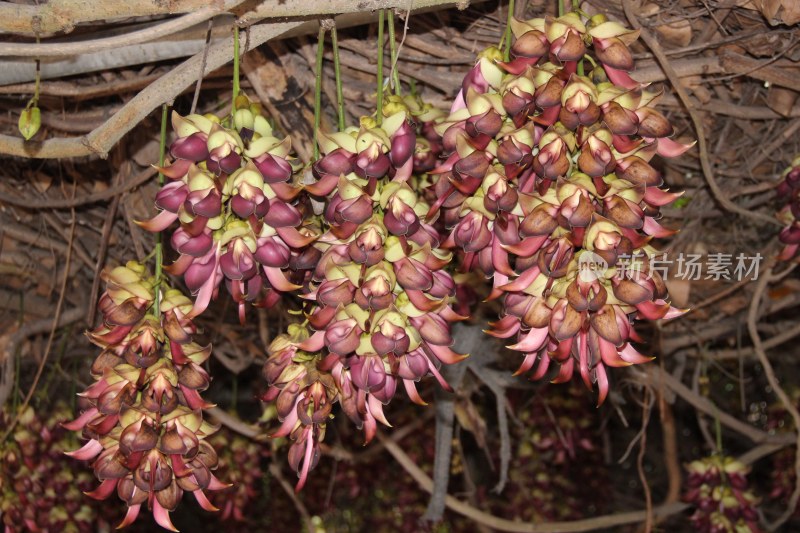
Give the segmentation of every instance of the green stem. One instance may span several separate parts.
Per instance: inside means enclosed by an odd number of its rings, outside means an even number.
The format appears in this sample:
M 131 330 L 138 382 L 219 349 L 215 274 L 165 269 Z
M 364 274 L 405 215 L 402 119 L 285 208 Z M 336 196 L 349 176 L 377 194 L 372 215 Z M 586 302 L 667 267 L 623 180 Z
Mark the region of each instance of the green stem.
M 334 22 L 334 24 L 331 30 L 331 35 L 333 52 L 337 102 L 338 131 L 343 131 L 345 128 L 345 104 L 343 96 L 342 84 L 340 68 L 340 61 L 338 43 L 337 30 Z
M 38 105 L 38 101 L 40 93 L 41 71 L 41 61 L 38 57 L 35 62 L 36 67 L 35 70 L 35 82 L 34 95 L 31 101 L 28 105 L 28 107 L 35 107 Z M 38 33 L 36 36 L 36 40 L 37 46 L 40 42 L 40 39 Z
M 507 19 L 507 23 L 503 39 L 504 41 L 504 50 L 503 55 L 505 63 L 506 62 L 510 61 L 511 35 L 512 34 L 511 27 L 511 23 L 514 15 L 515 7 L 515 0 L 509 0 L 508 9 Z
M 321 25 L 318 34 L 318 41 L 316 57 L 315 72 L 314 126 L 313 141 L 313 157 L 315 161 L 319 159 L 320 155 L 318 140 L 318 133 L 321 123 L 321 104 L 322 82 L 323 55 L 324 49 L 325 29 Z
M 558 16 L 560 17 L 564 15 L 564 1 L 562 0 L 558 0 Z
M 394 15 L 393 10 L 389 10 L 388 15 L 388 23 L 390 47 L 391 69 L 391 79 L 395 95 L 400 95 L 401 89 L 399 78 L 399 73 L 397 68 L 398 54 L 397 45 L 395 35 Z
M 155 237 L 155 276 L 156 282 L 155 289 L 154 312 L 156 318 L 160 316 L 161 285 L 163 262 L 163 252 L 162 233 L 158 232 Z M 159 167 L 163 167 L 165 163 L 167 129 L 168 115 L 168 104 L 162 104 L 162 114 L 160 136 Z M 157 179 L 160 188 L 164 182 L 164 174 L 159 171 Z M 234 87 L 238 90 L 238 81 L 235 81 Z M 238 80 L 237 75 L 233 79 Z
M 233 95 L 232 99 L 234 103 L 239 94 L 240 90 L 239 69 L 239 29 L 234 23 L 233 30 L 233 45 L 234 49 L 233 68 Z
M 580 0 L 572 0 L 572 11 L 576 12 L 580 11 L 579 8 Z
M 376 119 L 377 125 L 381 125 L 382 121 L 383 103 L 383 83 L 384 35 L 384 9 L 380 9 L 378 17 L 378 41 L 377 70 L 377 106 L 377 115 Z

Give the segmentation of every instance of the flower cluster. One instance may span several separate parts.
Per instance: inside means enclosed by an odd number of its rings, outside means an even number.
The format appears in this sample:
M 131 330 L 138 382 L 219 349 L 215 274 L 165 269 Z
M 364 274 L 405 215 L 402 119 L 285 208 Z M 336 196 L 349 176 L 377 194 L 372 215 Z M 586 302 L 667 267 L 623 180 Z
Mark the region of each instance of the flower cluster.
M 794 259 L 798 256 L 798 249 L 800 245 L 800 155 L 798 155 L 784 171 L 782 175 L 783 180 L 777 188 L 777 192 L 781 200 L 786 202 L 785 206 L 778 213 L 778 219 L 786 225 L 779 235 L 780 241 L 785 245 L 779 258 L 786 261 Z
M 694 530 L 699 532 L 720 533 L 758 532 L 758 514 L 756 509 L 757 499 L 748 489 L 746 476 L 750 469 L 733 458 L 720 455 L 715 455 L 694 461 L 686 466 L 688 472 L 687 487 L 683 500 L 697 507 L 690 519 Z
M 171 180 L 157 193 L 155 203 L 161 211 L 157 216 L 141 225 L 151 231 L 162 231 L 178 220 L 181 226 L 172 233 L 171 244 L 181 257 L 167 269 L 172 274 L 183 275 L 187 286 L 196 298 L 190 317 L 197 316 L 205 310 L 223 280 L 233 298 L 239 305 L 240 320 L 244 321 L 245 303 L 250 302 L 263 306 L 272 305 L 279 297 L 280 291 L 291 291 L 300 287 L 289 280 L 293 257 L 315 237 L 303 227 L 304 209 L 296 197 L 303 190 L 293 182 L 293 168 L 290 159 L 290 139 L 278 140 L 258 107 L 243 96 L 238 98 L 232 119 L 225 121 L 214 115 L 172 115 L 173 127 L 178 137 L 171 145 L 172 164 L 160 170 Z
M 586 21 L 574 12 L 560 17 L 511 22 L 516 39 L 511 49 L 512 60 L 504 63 L 496 47 L 485 50 L 467 76 L 446 120 L 435 127 L 442 136 L 444 161 L 430 172 L 439 176 L 434 186 L 437 198 L 428 215 L 438 212 L 451 231 L 444 245 L 460 251 L 466 268 L 478 268 L 493 279 L 492 298 L 504 297 L 504 312 L 489 334 L 518 341 L 509 348 L 525 353 L 519 373 L 531 371 L 533 380 L 544 377 L 552 365 L 559 367 L 555 382 L 568 381 L 577 369 L 589 389 L 597 382 L 601 404 L 609 388 L 606 368 L 649 362 L 629 342 L 637 339 L 631 325 L 635 318 L 655 319 L 676 317 L 681 312 L 668 304 L 666 286 L 657 272 L 633 272 L 619 268 L 620 257 L 650 257 L 657 252 L 648 242 L 673 234 L 658 223 L 659 208 L 680 196 L 662 189 L 662 175 L 649 163 L 655 155 L 676 156 L 689 148 L 670 139 L 674 128 L 653 106 L 658 95 L 648 92 L 626 74 L 634 66 L 628 46 L 638 35 L 599 14 Z M 582 69 L 593 66 L 587 76 Z
M 768 497 L 786 506 L 795 487 L 796 481 L 796 475 L 794 466 L 796 454 L 796 447 L 788 446 L 771 455 L 772 467 L 770 473 L 770 490 Z M 794 423 L 782 402 L 775 402 L 767 408 L 765 430 L 771 433 L 786 433 L 794 430 Z M 800 389 L 794 387 L 786 391 L 796 407 L 800 404 Z M 800 516 L 800 509 L 795 509 L 794 517 Z
M 74 437 L 59 425 L 70 418 L 69 410 L 66 405 L 59 403 L 51 411 L 50 419 L 44 420 L 29 406 L 22 413 L 9 441 L 0 446 L 0 520 L 6 533 L 18 533 L 24 531 L 35 531 L 45 533 L 75 532 L 86 533 L 97 531 L 99 524 L 105 524 L 100 506 L 85 498 L 82 491 L 90 489 L 94 477 L 62 454 L 74 446 Z M 11 416 L 5 411 L 0 413 L 0 426 L 9 423 Z
M 210 497 L 211 501 L 220 508 L 219 520 L 232 520 L 238 522 L 244 522 L 248 512 L 259 494 L 264 474 L 261 466 L 261 462 L 264 451 L 261 445 L 224 428 L 211 436 L 209 441 L 218 453 L 219 463 L 219 470 L 232 487 L 226 490 L 213 493 Z
M 68 430 L 79 431 L 88 439 L 84 446 L 68 455 L 81 460 L 91 460 L 95 474 L 102 484 L 88 495 L 97 499 L 105 499 L 116 492 L 129 508 L 121 527 L 131 524 L 137 517 L 143 504 L 151 509 L 157 524 L 174 531 L 168 512 L 175 509 L 185 491 L 190 491 L 205 510 L 217 510 L 206 497 L 204 490 L 217 490 L 227 487 L 212 474 L 217 465 L 217 453 L 205 439 L 217 429 L 203 419 L 202 409 L 208 407 L 199 394 L 209 386 L 209 376 L 201 365 L 209 358 L 211 346 L 203 347 L 191 340 L 197 329 L 188 317 L 193 303 L 177 291 L 164 288 L 157 315 L 154 304 L 157 287 L 141 264 L 130 262 L 103 274 L 107 286 L 98 306 L 103 316 L 103 324 L 87 334 L 91 341 L 103 350 L 91 366 L 95 381 L 81 395 L 89 405 L 78 418 L 64 425 Z
M 596 429 L 599 423 L 597 410 L 588 409 L 587 393 L 574 383 L 566 386 L 549 385 L 532 399 L 527 393 L 521 405 L 514 408 L 515 417 L 522 423 L 512 429 L 513 442 L 517 443 L 516 450 L 509 472 L 509 484 L 501 497 L 493 498 L 495 505 L 501 506 L 503 515 L 527 522 L 542 521 L 573 520 L 601 513 L 605 502 L 603 487 L 608 481 L 607 465 L 592 458 L 602 446 Z
M 304 311 L 309 327 L 294 324 L 288 333 L 274 340 L 264 372 L 270 387 L 263 400 L 275 400 L 283 424 L 277 435 L 293 439 L 289 454 L 291 464 L 299 473 L 301 488 L 318 458 L 318 443 L 322 440 L 332 405 L 338 401 L 349 418 L 364 431 L 368 443 L 374 436 L 378 422 L 388 425 L 383 410 L 401 382 L 412 401 L 424 405 L 414 383 L 432 373 L 444 387 L 448 386 L 437 370 L 441 363 L 452 364 L 464 357 L 451 350 L 450 323 L 463 318 L 448 305 L 455 292 L 455 282 L 443 268 L 451 261 L 451 254 L 441 249 L 439 232 L 423 219 L 430 208 L 409 183 L 415 170 L 414 152 L 419 140 L 408 108 L 398 99 L 381 125 L 369 118 L 362 119 L 361 127 L 329 135 L 321 134 L 320 146 L 325 155 L 312 166 L 318 182 L 305 188 L 313 195 L 328 197 L 323 216 L 326 230 L 314 245 L 321 254 L 304 297 L 308 302 Z

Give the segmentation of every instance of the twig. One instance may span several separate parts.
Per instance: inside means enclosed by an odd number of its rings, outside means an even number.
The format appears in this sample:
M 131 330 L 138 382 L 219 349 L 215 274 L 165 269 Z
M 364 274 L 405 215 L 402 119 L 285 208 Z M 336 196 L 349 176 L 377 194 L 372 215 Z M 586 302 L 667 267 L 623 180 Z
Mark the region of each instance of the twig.
M 154 167 L 149 167 L 131 177 L 127 182 L 113 186 L 103 191 L 74 198 L 55 199 L 39 197 L 35 198 L 13 196 L 0 191 L 0 203 L 36 210 L 45 209 L 69 209 L 102 201 L 115 197 L 122 193 L 128 192 L 143 184 L 158 172 Z
M 754 350 L 760 362 L 765 375 L 770 386 L 792 418 L 797 432 L 795 436 L 797 440 L 796 450 L 800 450 L 800 413 L 792 400 L 782 387 L 767 356 L 758 332 L 757 324 L 759 317 L 759 308 L 768 284 L 771 280 L 772 264 L 768 264 L 765 271 L 757 282 L 747 316 L 747 326 Z M 800 496 L 800 453 L 795 453 L 795 487 L 788 501 L 784 513 L 774 522 L 767 526 L 770 531 L 776 530 L 790 518 L 793 514 Z M 770 263 L 774 262 L 771 258 Z
M 29 404 L 38 384 L 51 351 L 55 336 L 61 316 L 69 277 L 69 269 L 72 257 L 72 244 L 74 239 L 77 222 L 77 217 L 73 208 L 71 215 L 72 219 L 65 261 L 64 275 L 62 279 L 59 298 L 57 302 L 53 321 L 49 336 L 44 353 L 38 367 L 32 384 L 22 404 L 15 414 L 14 417 L 0 438 L 0 443 L 4 443 L 18 422 L 22 413 Z
M 273 478 L 277 480 L 290 499 L 301 516 L 306 528 L 309 533 L 314 533 L 315 529 L 312 520 L 311 516 L 306 507 L 297 495 L 291 484 L 286 480 L 277 463 L 275 462 L 270 462 L 269 471 Z
M 781 333 L 770 338 L 762 343 L 763 350 L 768 350 L 780 345 L 800 335 L 800 324 L 796 324 L 795 326 L 785 330 Z M 745 358 L 756 355 L 755 351 L 751 349 L 742 350 L 732 349 L 713 351 L 706 354 L 708 358 L 719 361 L 719 360 Z
M 505 519 L 487 513 L 448 495 L 445 499 L 446 506 L 455 512 L 498 531 L 514 533 L 549 533 L 568 532 L 575 533 L 641 522 L 646 519 L 646 511 L 633 511 L 595 517 L 581 520 L 534 524 Z M 430 493 L 433 489 L 433 481 L 405 452 L 402 448 L 391 439 L 379 432 L 376 437 L 402 467 L 420 486 L 424 490 Z M 680 503 L 673 503 L 654 507 L 653 516 L 657 518 L 677 514 L 688 508 L 688 504 Z
M 26 142 L 20 137 L 0 135 L 0 154 L 34 158 L 65 158 L 92 155 L 106 156 L 108 151 L 128 132 L 141 122 L 151 111 L 162 104 L 167 103 L 197 80 L 203 52 L 195 55 L 151 84 L 133 98 L 105 123 L 87 135 L 82 137 L 49 139 L 41 142 Z M 261 25 L 253 27 L 251 34 L 252 46 L 257 46 L 270 39 L 281 35 L 303 23 L 298 22 Z M 229 62 L 233 52 L 232 42 L 225 40 L 211 45 L 208 52 L 207 65 L 203 75 Z
M 208 24 L 205 43 L 200 70 L 201 73 L 196 82 L 193 98 L 190 110 L 190 114 L 194 114 L 196 110 L 199 98 L 205 69 L 207 61 L 209 47 L 211 42 L 211 38 L 213 26 L 213 19 L 209 19 Z
M 255 427 L 242 421 L 238 418 L 229 414 L 221 408 L 215 406 L 205 409 L 205 413 L 212 417 L 229 429 L 249 439 L 261 442 L 267 440 L 266 435 L 261 432 Z
M 678 445 L 674 414 L 671 407 L 664 397 L 663 388 L 658 387 L 658 401 L 662 432 L 662 437 L 664 457 L 664 463 L 667 471 L 668 483 L 668 489 L 664 501 L 666 503 L 674 502 L 679 500 L 682 481 L 682 475 L 678 453 Z
M 748 218 L 772 225 L 782 225 L 776 220 L 770 216 L 754 211 L 748 210 L 737 205 L 731 201 L 717 183 L 709 158 L 704 126 L 677 74 L 658 43 L 639 23 L 634 10 L 632 0 L 623 0 L 623 6 L 625 14 L 634 29 L 642 30 L 640 36 L 651 50 L 690 116 L 697 136 L 700 161 L 704 176 L 714 197 L 724 209 Z
M 667 372 L 657 367 L 651 367 L 650 371 L 653 375 L 653 379 L 657 384 L 659 380 L 687 402 L 699 410 L 710 416 L 718 416 L 722 424 L 737 432 L 758 444 L 765 443 L 785 444 L 795 442 L 796 435 L 787 433 L 771 435 L 748 424 L 719 409 L 709 400 L 694 393 L 680 381 Z
M 115 49 L 124 46 L 139 44 L 153 41 L 173 34 L 203 22 L 226 10 L 231 9 L 244 2 L 244 0 L 227 0 L 221 5 L 217 3 L 211 3 L 197 11 L 153 25 L 137 31 L 111 37 L 79 40 L 70 42 L 44 43 L 0 43 L 0 57 L 6 56 L 27 57 L 47 57 L 70 56 Z
M 102 230 L 100 245 L 98 249 L 92 284 L 87 305 L 88 309 L 88 315 L 87 322 L 90 328 L 93 326 L 97 308 L 95 301 L 101 279 L 100 272 L 105 263 L 111 232 L 117 212 L 120 200 L 120 195 L 116 195 L 112 200 L 107 210 Z M 124 162 L 118 176 L 125 174 L 130 168 L 130 163 Z
M 4 347 L 4 351 L 0 352 L 0 368 L 3 368 L 3 373 L 0 377 L 0 382 L 4 381 L 7 376 L 6 371 L 9 366 L 13 368 L 14 355 L 19 345 L 30 336 L 50 331 L 54 324 L 59 328 L 80 320 L 85 316 L 85 309 L 81 306 L 63 312 L 58 321 L 49 317 L 26 323 L 10 336 L 8 342 Z M 0 394 L 0 405 L 4 405 L 7 398 Z

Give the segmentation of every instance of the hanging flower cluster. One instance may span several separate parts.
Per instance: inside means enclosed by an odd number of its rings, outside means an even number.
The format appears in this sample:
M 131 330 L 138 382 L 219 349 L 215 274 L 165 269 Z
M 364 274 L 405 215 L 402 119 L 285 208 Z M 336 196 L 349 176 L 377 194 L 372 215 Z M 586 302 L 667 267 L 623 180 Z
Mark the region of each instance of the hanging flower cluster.
M 172 122 L 177 138 L 170 147 L 173 163 L 161 170 L 170 180 L 157 194 L 155 202 L 161 213 L 141 225 L 151 231 L 163 231 L 177 220 L 181 226 L 172 233 L 171 244 L 180 255 L 179 259 L 167 269 L 170 273 L 183 276 L 187 286 L 196 298 L 190 317 L 195 317 L 205 310 L 223 280 L 233 298 L 239 305 L 239 316 L 243 323 L 246 302 L 268 307 L 277 300 L 281 291 L 291 291 L 300 287 L 289 280 L 292 255 L 312 241 L 314 235 L 303 229 L 304 209 L 296 199 L 302 189 L 293 182 L 290 139 L 278 140 L 257 104 L 251 104 L 244 95 L 236 100 L 233 118 L 225 121 L 214 115 L 190 115 L 185 118 L 173 113 Z
M 189 318 L 193 302 L 177 291 L 162 287 L 160 310 L 154 309 L 156 283 L 140 263 L 130 262 L 103 274 L 107 286 L 98 306 L 103 316 L 103 324 L 87 334 L 91 341 L 103 350 L 91 366 L 95 381 L 81 395 L 89 405 L 78 418 L 63 426 L 74 431 L 81 431 L 88 440 L 81 449 L 67 454 L 77 459 L 93 461 L 92 466 L 101 485 L 87 495 L 97 499 L 106 499 L 116 492 L 129 508 L 120 528 L 130 524 L 137 518 L 143 503 L 151 510 L 157 523 L 166 529 L 175 530 L 168 513 L 176 508 L 185 491 L 191 492 L 205 510 L 217 510 L 206 497 L 204 490 L 217 490 L 227 487 L 212 474 L 217 465 L 217 453 L 206 440 L 216 429 L 203 419 L 202 410 L 209 406 L 199 394 L 209 386 L 209 376 L 201 366 L 209 357 L 212 348 L 199 346 L 192 339 L 197 329 Z
M 244 522 L 251 507 L 259 495 L 263 477 L 266 473 L 262 470 L 261 463 L 264 452 L 263 447 L 254 441 L 243 437 L 223 427 L 209 439 L 210 444 L 214 447 L 217 452 L 219 460 L 219 471 L 222 475 L 232 486 L 228 489 L 210 494 L 210 500 L 220 509 L 219 520 L 226 521 Z
M 99 525 L 106 524 L 100 506 L 86 499 L 82 491 L 89 491 L 94 480 L 90 474 L 62 454 L 75 446 L 74 437 L 59 424 L 70 418 L 70 409 L 65 405 L 59 402 L 51 411 L 50 418 L 43 420 L 29 405 L 22 413 L 9 440 L 0 447 L 0 521 L 6 533 L 20 533 L 25 530 L 46 533 L 76 532 L 87 533 L 97 531 Z M 0 427 L 10 423 L 11 415 L 3 410 L 0 414 Z
M 361 127 L 319 137 L 324 156 L 312 166 L 318 181 L 305 190 L 328 201 L 323 216 L 326 230 L 314 246 L 322 252 L 304 297 L 308 301 L 305 311 L 307 325 L 291 325 L 289 333 L 274 340 L 264 372 L 270 387 L 263 399 L 276 401 L 282 426 L 275 436 L 289 436 L 293 442 L 289 452 L 289 460 L 300 476 L 298 487 L 304 486 L 308 471 L 318 462 L 319 446 L 333 404 L 338 401 L 351 420 L 365 432 L 367 443 L 374 437 L 378 422 L 388 425 L 383 410 L 401 382 L 412 401 L 424 405 L 414 383 L 432 373 L 445 388 L 449 387 L 437 370 L 441 363 L 452 364 L 464 357 L 452 351 L 451 322 L 462 319 L 448 304 L 455 293 L 454 279 L 443 269 L 451 260 L 451 254 L 441 249 L 439 232 L 423 219 L 429 207 L 409 183 L 414 171 L 417 134 L 408 109 L 398 100 L 388 111 L 400 108 L 377 125 L 371 118 L 362 119 Z
M 588 388 L 597 382 L 601 404 L 609 391 L 607 369 L 650 361 L 629 343 L 638 339 L 632 328 L 633 319 L 672 318 L 682 313 L 668 304 L 666 287 L 660 275 L 646 266 L 657 252 L 648 242 L 673 234 L 658 224 L 659 208 L 680 196 L 662 189 L 662 175 L 649 163 L 655 155 L 677 156 L 689 148 L 668 138 L 674 131 L 668 120 L 652 107 L 658 98 L 627 76 L 634 64 L 628 47 L 638 34 L 598 14 L 587 21 L 575 12 L 560 17 L 511 22 L 515 41 L 511 49 L 512 60 L 504 63 L 497 48 L 486 49 L 466 77 L 447 119 L 435 127 L 442 136 L 445 161 L 430 172 L 439 176 L 434 186 L 437 199 L 428 216 L 440 211 L 451 233 L 443 245 L 461 251 L 465 268 L 478 268 L 493 279 L 493 297 L 503 297 L 504 313 L 489 333 L 502 338 L 517 338 L 511 348 L 525 354 L 518 373 L 532 371 L 532 379 L 542 379 L 553 364 L 559 369 L 554 381 L 567 382 L 577 370 Z M 587 76 L 582 69 L 593 67 Z
M 771 500 L 775 500 L 784 506 L 788 504 L 796 483 L 796 475 L 794 466 L 796 453 L 796 447 L 790 446 L 777 451 L 771 456 L 772 466 L 770 473 L 770 491 L 768 496 Z M 775 402 L 767 408 L 765 430 L 771 433 L 786 433 L 794 430 L 794 423 L 782 402 Z M 792 388 L 787 391 L 795 406 L 800 405 L 800 389 Z M 800 516 L 800 509 L 795 509 L 794 517 Z
M 533 398 L 526 394 L 522 395 L 522 404 L 514 408 L 514 415 L 521 423 L 512 428 L 513 442 L 517 443 L 513 461 L 509 470 L 509 484 L 499 498 L 493 498 L 495 505 L 501 506 L 502 515 L 526 522 L 541 521 L 573 520 L 601 514 L 605 503 L 603 486 L 608 483 L 608 469 L 604 463 L 592 459 L 602 446 L 597 430 L 599 422 L 597 410 L 587 409 L 587 393 L 575 383 L 564 386 L 549 385 Z
M 784 247 L 778 259 L 787 261 L 795 259 L 798 255 L 798 249 L 800 245 L 800 154 L 794 158 L 791 165 L 785 169 L 781 176 L 783 180 L 777 189 L 780 200 L 786 202 L 784 207 L 780 211 L 776 217 L 787 226 L 779 233 L 779 238 Z
M 695 506 L 696 510 L 690 519 L 694 530 L 700 533 L 736 533 L 743 532 L 756 533 L 760 531 L 758 526 L 757 499 L 748 488 L 747 475 L 750 469 L 733 458 L 720 455 L 715 455 L 694 461 L 686 466 L 688 472 L 687 489 L 682 500 Z

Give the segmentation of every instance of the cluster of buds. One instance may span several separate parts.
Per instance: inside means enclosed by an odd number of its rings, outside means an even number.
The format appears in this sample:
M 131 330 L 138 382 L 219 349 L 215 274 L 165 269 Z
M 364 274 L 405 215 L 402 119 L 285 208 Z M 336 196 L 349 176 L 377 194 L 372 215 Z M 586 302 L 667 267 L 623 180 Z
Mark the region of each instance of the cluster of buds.
M 33 531 L 45 533 L 58 533 L 62 532 L 89 533 L 96 531 L 101 524 L 105 524 L 100 506 L 86 499 L 82 491 L 89 490 L 94 481 L 92 475 L 64 456 L 64 452 L 74 447 L 74 437 L 59 425 L 70 418 L 69 409 L 63 403 L 57 403 L 48 419 L 43 421 L 29 405 L 22 413 L 9 440 L 0 447 L 0 522 L 4 527 L 5 533 L 18 533 L 24 531 Z M 7 412 L 0 412 L 0 425 L 5 426 L 12 418 Z
M 219 520 L 226 521 L 244 522 L 251 507 L 261 492 L 262 479 L 264 475 L 261 465 L 261 461 L 264 453 L 262 446 L 231 431 L 224 428 L 211 436 L 209 441 L 218 453 L 219 463 L 219 471 L 232 486 L 226 490 L 213 493 L 210 497 L 211 501 L 220 508 Z
M 430 208 L 408 183 L 415 171 L 414 153 L 419 138 L 409 110 L 400 99 L 386 110 L 391 113 L 379 126 L 372 118 L 362 118 L 361 127 L 319 137 L 324 156 L 312 166 L 318 181 L 305 189 L 313 195 L 326 198 L 327 206 L 323 215 L 326 230 L 314 245 L 321 255 L 312 274 L 308 292 L 304 292 L 306 325 L 295 325 L 273 343 L 264 372 L 270 387 L 263 400 L 275 400 L 282 426 L 276 435 L 293 439 L 288 458 L 300 477 L 300 488 L 319 457 L 319 446 L 332 405 L 338 401 L 349 418 L 364 431 L 368 443 L 375 434 L 378 422 L 389 425 L 382 408 L 392 399 L 400 382 L 413 402 L 425 405 L 414 384 L 430 373 L 448 388 L 438 369 L 442 363 L 452 364 L 464 357 L 451 349 L 450 324 L 462 318 L 449 305 L 455 293 L 455 282 L 444 269 L 453 256 L 440 248 L 440 234 L 423 218 Z
M 786 261 L 795 259 L 798 255 L 798 249 L 800 245 L 800 154 L 794 158 L 790 167 L 785 169 L 781 176 L 783 180 L 776 190 L 781 200 L 785 205 L 779 212 L 777 217 L 786 226 L 780 233 L 779 238 L 784 247 L 779 258 Z
M 796 454 L 796 447 L 790 445 L 772 454 L 772 468 L 770 472 L 770 486 L 769 499 L 778 502 L 782 505 L 787 505 L 794 490 L 796 482 L 796 475 L 794 466 Z M 782 402 L 775 402 L 766 409 L 766 423 L 764 429 L 770 433 L 786 433 L 794 430 L 794 423 Z M 792 388 L 787 391 L 795 406 L 800 405 L 800 389 Z M 800 516 L 800 509 L 795 509 L 794 517 Z
M 760 531 L 758 526 L 757 499 L 748 488 L 747 475 L 750 469 L 733 458 L 720 455 L 714 455 L 685 465 L 688 472 L 687 489 L 682 500 L 695 506 L 696 510 L 690 518 L 694 531 L 702 533 L 732 533 L 747 532 L 756 533 Z
M 577 370 L 588 388 L 597 383 L 601 404 L 609 389 L 607 369 L 650 361 L 629 343 L 637 338 L 632 328 L 634 319 L 669 319 L 682 313 L 668 304 L 666 286 L 658 273 L 645 268 L 625 268 L 624 258 L 632 258 L 632 264 L 643 265 L 657 252 L 648 242 L 673 234 L 658 223 L 659 209 L 680 196 L 662 189 L 662 175 L 649 163 L 655 155 L 677 156 L 689 148 L 668 138 L 674 131 L 668 120 L 653 107 L 658 95 L 647 91 L 626 73 L 634 67 L 628 46 L 638 35 L 600 14 L 586 21 L 574 12 L 560 17 L 511 22 L 516 40 L 511 48 L 512 61 L 503 62 L 496 47 L 485 50 L 465 79 L 448 117 L 435 128 L 442 136 L 444 161 L 430 172 L 439 177 L 433 187 L 437 198 L 428 215 L 439 213 L 451 232 L 443 245 L 458 250 L 467 269 L 477 268 L 493 279 L 492 298 L 504 298 L 504 313 L 489 333 L 502 338 L 517 337 L 511 348 L 525 353 L 518 373 L 532 372 L 532 379 L 544 378 L 551 366 L 559 367 L 554 382 L 566 382 Z M 582 69 L 593 66 L 585 76 Z
M 596 455 L 601 446 L 597 429 L 599 421 L 597 412 L 587 408 L 587 393 L 575 384 L 564 387 L 549 386 L 533 398 L 527 397 L 521 406 L 515 408 L 515 416 L 521 423 L 515 426 L 512 434 L 517 447 L 509 473 L 509 483 L 497 504 L 504 506 L 503 515 L 524 521 L 540 521 L 575 520 L 601 513 L 605 502 L 603 487 L 608 481 L 608 471 L 603 462 L 596 460 Z
M 130 262 L 103 274 L 107 286 L 98 306 L 103 316 L 103 323 L 88 334 L 90 340 L 103 350 L 91 366 L 95 382 L 79 395 L 86 401 L 86 408 L 78 418 L 64 425 L 68 429 L 82 432 L 87 441 L 81 449 L 67 454 L 77 459 L 91 461 L 94 472 L 101 483 L 89 496 L 102 500 L 116 492 L 129 508 L 120 527 L 128 526 L 136 519 L 143 504 L 151 509 L 156 522 L 164 528 L 175 531 L 169 516 L 179 503 L 185 491 L 191 492 L 203 508 L 210 511 L 216 510 L 203 491 L 226 488 L 212 473 L 218 463 L 216 451 L 206 440 L 216 429 L 203 419 L 202 409 L 210 407 L 199 394 L 209 386 L 209 376 L 201 366 L 210 356 L 211 346 L 203 347 L 191 340 L 196 328 L 189 317 L 193 302 L 178 291 L 157 285 L 140 263 Z M 160 305 L 155 306 L 156 292 L 160 289 Z
M 313 233 L 303 226 L 305 207 L 297 200 L 302 188 L 294 182 L 289 137 L 279 141 L 257 104 L 251 104 L 243 94 L 237 100 L 232 118 L 223 120 L 213 115 L 172 116 L 173 127 L 178 137 L 170 146 L 173 163 L 160 171 L 171 180 L 157 193 L 155 204 L 161 211 L 157 216 L 141 225 L 151 231 L 162 231 L 178 220 L 180 226 L 172 233 L 171 244 L 181 257 L 167 269 L 172 274 L 183 275 L 187 286 L 197 299 L 189 315 L 193 318 L 204 311 L 224 280 L 230 293 L 239 306 L 240 320 L 244 321 L 245 302 L 268 307 L 279 298 L 281 292 L 300 288 L 289 279 L 302 249 L 314 239 Z

